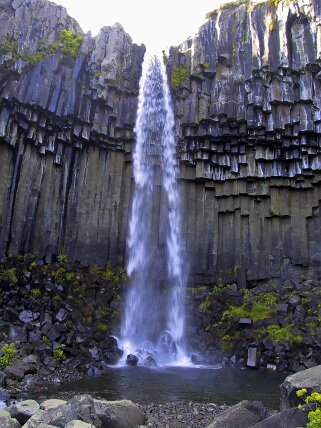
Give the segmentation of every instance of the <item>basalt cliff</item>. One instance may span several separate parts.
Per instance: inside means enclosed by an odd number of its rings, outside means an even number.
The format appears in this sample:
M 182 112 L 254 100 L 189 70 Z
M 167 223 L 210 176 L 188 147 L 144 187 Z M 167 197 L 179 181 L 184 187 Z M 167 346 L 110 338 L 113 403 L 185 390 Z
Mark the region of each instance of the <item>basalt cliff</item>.
M 227 5 L 211 13 L 197 35 L 171 50 L 164 60 L 167 64 L 174 104 L 184 210 L 183 234 L 186 251 L 186 265 L 192 282 L 214 283 L 219 276 L 228 281 L 236 276 L 240 285 L 270 279 L 283 281 L 299 274 L 319 279 L 321 256 L 321 8 L 319 0 L 274 0 L 267 3 L 244 2 Z M 65 253 L 70 259 L 92 264 L 125 263 L 128 220 L 133 191 L 132 168 L 132 149 L 135 141 L 134 128 L 140 75 L 145 48 L 134 44 L 119 24 L 103 28 L 95 38 L 83 33 L 77 23 L 67 15 L 65 9 L 45 0 L 0 0 L 0 255 L 32 253 L 49 262 L 54 254 Z

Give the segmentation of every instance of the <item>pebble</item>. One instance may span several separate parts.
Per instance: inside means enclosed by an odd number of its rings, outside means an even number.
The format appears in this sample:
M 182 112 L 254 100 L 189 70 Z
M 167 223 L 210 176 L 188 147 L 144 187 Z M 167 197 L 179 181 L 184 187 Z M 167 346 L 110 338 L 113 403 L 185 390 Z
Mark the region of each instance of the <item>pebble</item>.
M 147 427 L 152 428 L 205 428 L 208 424 L 212 422 L 214 416 L 229 407 L 226 405 L 219 405 L 212 403 L 197 403 L 191 402 L 187 403 L 181 402 L 169 402 L 164 404 L 154 404 L 154 403 L 138 406 L 145 412 L 146 418 L 146 423 Z

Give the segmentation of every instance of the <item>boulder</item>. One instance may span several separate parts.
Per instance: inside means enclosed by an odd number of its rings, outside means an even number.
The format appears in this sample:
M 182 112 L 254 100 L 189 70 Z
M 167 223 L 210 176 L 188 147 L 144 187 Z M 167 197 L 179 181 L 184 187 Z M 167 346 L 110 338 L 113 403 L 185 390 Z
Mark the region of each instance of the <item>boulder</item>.
M 29 323 L 35 320 L 39 317 L 39 313 L 34 313 L 30 310 L 23 310 L 23 311 L 19 313 L 19 318 L 22 322 L 27 323 Z
M 98 368 L 94 366 L 92 366 L 88 369 L 87 374 L 90 376 L 100 376 L 101 374 L 101 370 Z
M 20 428 L 21 426 L 17 420 L 10 417 L 10 415 L 1 415 L 0 413 L 0 427 L 3 428 Z
M 296 408 L 284 410 L 276 414 L 271 416 L 256 424 L 251 426 L 251 428 L 276 428 L 305 427 L 308 421 L 308 415 L 309 409 L 305 408 L 300 409 Z
M 15 418 L 22 425 L 23 425 L 35 414 L 39 411 L 40 407 L 40 405 L 34 400 L 24 400 L 26 401 L 19 402 L 8 407 L 8 410 L 12 418 Z
M 117 364 L 123 354 L 123 351 L 118 347 L 118 343 L 116 339 L 114 337 L 110 336 L 100 344 L 103 351 L 103 357 L 106 363 L 109 364 Z
M 131 400 L 110 401 L 98 400 L 94 400 L 94 404 L 96 413 L 98 417 L 102 424 L 102 428 L 133 428 L 140 425 L 144 425 L 145 418 L 144 414 Z
M 40 409 L 46 411 L 52 408 L 55 408 L 61 405 L 67 404 L 67 401 L 59 399 L 49 399 L 47 400 L 46 400 L 40 404 Z
M 148 367 L 157 367 L 157 363 L 156 362 L 152 356 L 148 356 L 142 361 L 142 365 Z
M 281 395 L 280 409 L 283 410 L 295 407 L 303 401 L 296 396 L 296 391 L 303 388 L 307 389 L 308 393 L 315 391 L 320 391 L 321 379 L 321 365 L 320 365 L 304 370 L 287 377 L 284 382 L 280 385 Z
M 74 397 L 65 404 L 57 405 L 59 406 L 52 407 L 47 410 L 41 410 L 30 419 L 24 428 L 37 428 L 42 423 L 56 426 L 63 427 L 71 421 L 78 420 L 91 424 L 98 428 L 102 426 L 100 421 L 95 411 L 94 402 L 90 395 L 82 395 Z
M 207 428 L 248 428 L 257 423 L 265 419 L 270 415 L 267 409 L 261 403 L 256 401 L 252 402 L 245 400 L 229 408 L 218 415 L 214 419 L 212 423 L 207 426 Z
M 138 358 L 137 356 L 133 354 L 129 354 L 126 359 L 126 364 L 132 366 L 137 366 L 138 362 Z
M 65 427 L 66 428 L 95 428 L 95 426 L 91 424 L 78 420 L 72 420 L 74 421 L 70 421 Z

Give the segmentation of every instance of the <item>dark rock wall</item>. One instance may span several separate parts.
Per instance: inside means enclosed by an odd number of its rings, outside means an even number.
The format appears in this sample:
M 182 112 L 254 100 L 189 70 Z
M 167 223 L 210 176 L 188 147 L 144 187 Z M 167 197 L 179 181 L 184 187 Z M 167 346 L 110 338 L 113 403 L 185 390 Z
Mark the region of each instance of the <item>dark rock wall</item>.
M 50 48 L 57 40 L 62 29 L 71 30 L 74 34 L 81 33 L 78 24 L 66 14 L 65 9 L 43 0 L 37 1 L 0 1 L 1 15 L 0 45 L 2 52 L 0 59 L 0 187 L 0 254 L 26 252 L 48 257 L 63 251 L 72 259 L 101 264 L 109 260 L 120 263 L 124 261 L 126 235 L 131 189 L 131 168 L 126 161 L 134 140 L 133 132 L 144 47 L 132 44 L 131 39 L 118 24 L 112 27 L 104 27 L 96 38 L 85 35 L 77 56 L 66 54 L 58 50 L 51 54 Z M 38 52 L 47 50 L 48 54 L 33 64 L 20 58 L 20 52 L 27 52 L 32 60 Z M 16 52 L 4 52 L 3 46 L 8 46 L 8 41 L 16 46 Z
M 314 0 L 308 3 L 301 1 L 286 1 L 255 4 L 244 2 L 221 8 L 201 27 L 198 34 L 170 52 L 168 63 L 169 73 L 173 76 L 180 67 L 186 70 L 186 78 L 175 90 L 175 109 L 181 161 L 185 166 L 182 172 L 186 219 L 184 228 L 192 266 L 191 270 L 198 282 L 212 280 L 220 276 L 230 279 L 229 271 L 239 264 L 239 281 L 289 277 L 301 270 L 309 274 L 318 274 L 321 258 L 320 202 L 321 154 L 321 48 L 320 1 Z
M 211 282 L 222 276 L 227 280 L 237 271 L 239 282 L 294 276 L 298 271 L 317 275 L 321 260 L 320 203 L 321 157 L 321 79 L 320 56 L 321 46 L 320 5 L 318 0 L 307 2 L 282 1 L 276 5 L 243 3 L 217 11 L 201 28 L 197 36 L 171 51 L 168 64 L 169 74 L 179 66 L 186 68 L 187 77 L 173 93 L 182 170 L 181 174 L 184 208 L 184 245 L 187 250 L 186 268 L 190 271 L 192 281 Z M 124 262 L 128 219 L 132 192 L 131 152 L 134 139 L 133 131 L 144 47 L 133 44 L 120 25 L 103 28 L 98 36 L 84 35 L 77 57 L 52 49 L 62 29 L 82 34 L 80 27 L 62 8 L 44 0 L 0 0 L 0 254 L 28 252 L 47 258 L 62 251 L 72 258 L 87 263 Z M 48 52 L 37 61 L 33 61 L 38 52 Z

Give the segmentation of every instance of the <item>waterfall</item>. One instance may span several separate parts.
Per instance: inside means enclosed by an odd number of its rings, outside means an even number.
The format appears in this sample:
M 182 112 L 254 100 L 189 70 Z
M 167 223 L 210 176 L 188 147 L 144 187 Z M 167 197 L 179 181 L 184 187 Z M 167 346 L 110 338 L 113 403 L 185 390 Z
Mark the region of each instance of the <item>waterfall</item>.
M 186 275 L 183 265 L 181 201 L 179 189 L 177 184 L 179 169 L 176 153 L 176 143 L 174 131 L 174 118 L 165 68 L 161 60 L 153 56 L 149 61 L 145 61 L 140 86 L 138 110 L 135 128 L 136 136 L 136 144 L 133 156 L 133 168 L 135 187 L 129 228 L 128 247 L 128 265 L 127 270 L 129 281 L 121 330 L 121 342 L 126 354 L 133 353 L 139 356 L 141 360 L 150 355 L 159 363 L 164 364 L 182 363 L 185 359 L 184 344 L 185 317 L 184 310 L 184 295 Z

